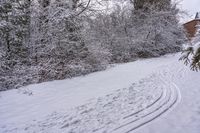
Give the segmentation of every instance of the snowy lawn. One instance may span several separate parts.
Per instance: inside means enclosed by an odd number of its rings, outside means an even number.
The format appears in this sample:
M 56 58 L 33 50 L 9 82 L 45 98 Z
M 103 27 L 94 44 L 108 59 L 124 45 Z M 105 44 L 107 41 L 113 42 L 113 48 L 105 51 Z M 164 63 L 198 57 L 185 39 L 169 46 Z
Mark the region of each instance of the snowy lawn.
M 121 133 L 125 132 L 158 133 L 172 132 L 177 133 L 199 133 L 200 129 L 200 97 L 199 99 L 200 89 L 198 83 L 200 79 L 200 74 L 191 71 L 180 62 L 178 62 L 179 54 L 174 54 L 157 58 L 141 60 L 129 63 L 118 65 L 105 71 L 99 72 L 76 78 L 50 82 L 28 86 L 17 90 L 12 90 L 4 92 L 0 92 L 0 132 L 16 133 L 31 132 L 54 133 L 69 132 L 82 133 L 99 132 L 97 133 L 105 132 L 109 133 L 112 132 Z

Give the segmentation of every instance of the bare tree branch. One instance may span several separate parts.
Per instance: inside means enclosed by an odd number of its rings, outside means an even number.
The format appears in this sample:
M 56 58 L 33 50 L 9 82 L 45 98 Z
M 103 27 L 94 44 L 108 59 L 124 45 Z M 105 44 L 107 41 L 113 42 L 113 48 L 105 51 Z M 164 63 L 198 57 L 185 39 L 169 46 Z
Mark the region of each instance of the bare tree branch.
M 79 16 L 81 14 L 86 10 L 87 10 L 88 6 L 89 7 L 91 0 L 88 0 L 88 2 L 85 8 L 77 14 L 74 16 Z

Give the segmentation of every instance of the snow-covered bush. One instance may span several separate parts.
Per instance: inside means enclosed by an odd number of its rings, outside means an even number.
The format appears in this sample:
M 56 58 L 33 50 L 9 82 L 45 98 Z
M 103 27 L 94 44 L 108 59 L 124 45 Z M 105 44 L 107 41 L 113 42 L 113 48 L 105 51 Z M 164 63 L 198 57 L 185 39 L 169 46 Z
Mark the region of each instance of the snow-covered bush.
M 90 25 L 89 33 L 91 37 L 110 51 L 111 55 L 111 62 L 125 62 L 133 60 L 137 58 L 155 57 L 169 53 L 177 52 L 181 50 L 181 45 L 185 40 L 185 36 L 184 36 L 182 27 L 178 23 L 177 16 L 176 16 L 179 11 L 175 5 L 171 6 L 164 10 L 161 10 L 153 5 L 145 5 L 148 7 L 148 11 L 146 11 L 146 8 L 142 9 L 134 10 L 132 6 L 124 6 L 116 5 L 111 13 L 99 13 L 95 18 L 91 20 Z

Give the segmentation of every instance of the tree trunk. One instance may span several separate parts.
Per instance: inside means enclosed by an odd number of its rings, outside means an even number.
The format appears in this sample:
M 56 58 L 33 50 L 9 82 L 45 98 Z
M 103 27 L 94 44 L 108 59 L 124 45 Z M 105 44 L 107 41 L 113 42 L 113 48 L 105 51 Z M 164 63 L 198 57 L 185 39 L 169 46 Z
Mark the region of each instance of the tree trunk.
M 9 32 L 7 32 L 6 35 L 6 40 L 7 50 L 8 54 L 11 50 L 10 45 L 9 35 Z

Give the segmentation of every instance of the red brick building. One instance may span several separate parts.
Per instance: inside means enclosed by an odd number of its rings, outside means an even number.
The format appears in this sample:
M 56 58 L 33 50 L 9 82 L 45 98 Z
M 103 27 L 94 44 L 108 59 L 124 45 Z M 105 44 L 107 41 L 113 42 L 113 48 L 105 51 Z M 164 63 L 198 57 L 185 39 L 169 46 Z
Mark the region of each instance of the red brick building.
M 196 28 L 199 23 L 200 25 L 200 13 L 197 13 L 195 19 L 188 22 L 184 24 L 184 27 L 187 32 L 187 35 L 189 39 L 190 39 L 195 36 L 197 29 L 198 28 Z

